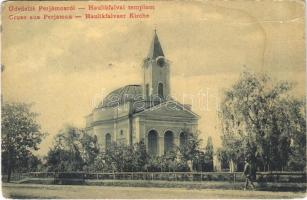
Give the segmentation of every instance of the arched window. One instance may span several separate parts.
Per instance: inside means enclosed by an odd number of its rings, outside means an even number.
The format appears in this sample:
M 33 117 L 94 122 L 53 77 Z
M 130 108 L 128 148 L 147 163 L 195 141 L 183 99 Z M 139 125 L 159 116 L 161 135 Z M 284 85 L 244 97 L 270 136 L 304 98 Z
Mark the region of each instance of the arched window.
M 154 156 L 158 155 L 158 134 L 155 130 L 151 130 L 148 134 L 148 151 L 149 155 Z
M 164 97 L 163 92 L 163 85 L 164 84 L 160 83 L 158 85 L 158 95 L 161 99 L 162 98 Z
M 167 131 L 164 135 L 164 150 L 166 154 L 173 150 L 174 144 L 174 139 L 173 132 L 169 131 Z

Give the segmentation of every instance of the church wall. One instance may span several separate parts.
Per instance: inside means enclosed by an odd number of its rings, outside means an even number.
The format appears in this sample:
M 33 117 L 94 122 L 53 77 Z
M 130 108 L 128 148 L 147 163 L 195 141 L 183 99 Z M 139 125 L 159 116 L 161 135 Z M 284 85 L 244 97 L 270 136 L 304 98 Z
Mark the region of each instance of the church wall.
M 111 135 L 111 139 L 114 143 L 114 128 L 113 123 L 106 123 L 104 124 L 98 125 L 93 127 L 93 134 L 96 135 L 98 139 L 98 143 L 100 147 L 104 149 L 105 147 L 105 142 L 106 134 L 110 133 L 109 134 Z
M 94 132 L 93 127 L 89 127 L 91 128 L 85 128 L 85 130 L 87 133 L 88 134 L 92 136 L 94 135 Z
M 148 134 L 150 130 L 156 130 L 158 134 L 159 138 L 158 143 L 159 149 L 159 153 L 161 156 L 164 152 L 164 135 L 166 131 L 172 131 L 174 138 L 174 143 L 177 147 L 179 144 L 179 136 L 183 129 L 187 128 L 193 132 L 197 132 L 197 120 L 193 119 L 181 118 L 182 119 L 168 117 L 166 119 L 160 115 L 160 120 L 155 116 L 137 116 L 132 119 L 132 125 L 133 129 L 132 134 L 132 143 L 140 142 L 142 139 L 145 143 L 147 147 L 148 143 Z M 103 148 L 105 148 L 105 142 L 106 134 L 109 133 L 111 134 L 111 138 L 113 142 L 117 142 L 118 144 L 122 144 L 129 145 L 129 129 L 130 125 L 128 117 L 120 119 L 119 118 L 116 124 L 114 120 L 103 123 L 100 123 L 86 130 L 92 135 L 97 135 L 99 145 Z
M 89 134 L 98 136 L 98 143 L 104 150 L 106 141 L 105 140 L 107 133 L 110 133 L 112 142 L 122 143 L 127 145 L 129 142 L 129 121 L 128 116 L 130 108 L 130 103 L 128 102 L 117 107 L 101 108 L 94 109 L 92 113 L 86 117 L 86 130 Z
M 93 126 L 92 130 L 92 135 L 96 135 L 97 136 L 99 145 L 100 145 L 104 150 L 106 141 L 105 143 L 106 134 L 111 134 L 111 138 L 112 142 L 114 142 L 127 145 L 129 141 L 129 131 L 128 126 L 129 128 L 129 122 L 128 118 L 123 118 L 125 119 L 120 119 L 116 122 L 113 120 L 107 122 L 96 124 L 98 125 Z
M 135 143 L 139 142 L 143 140 L 145 143 L 145 135 L 143 134 L 145 131 L 145 122 L 144 118 L 140 117 L 134 117 L 133 120 L 133 143 Z
M 90 127 L 93 121 L 93 115 L 91 114 L 85 117 L 86 123 L 86 127 Z
M 93 116 L 92 121 L 94 122 L 104 120 L 108 120 L 112 119 L 116 117 L 118 118 L 126 116 L 129 114 L 129 110 L 130 108 L 129 103 L 127 103 L 116 107 L 102 108 L 98 108 L 93 111 Z
M 118 122 L 117 121 L 117 126 L 114 130 L 115 133 L 116 131 L 116 140 L 118 144 L 123 144 L 128 145 L 129 143 L 129 122 L 128 118 L 123 120 L 122 120 Z

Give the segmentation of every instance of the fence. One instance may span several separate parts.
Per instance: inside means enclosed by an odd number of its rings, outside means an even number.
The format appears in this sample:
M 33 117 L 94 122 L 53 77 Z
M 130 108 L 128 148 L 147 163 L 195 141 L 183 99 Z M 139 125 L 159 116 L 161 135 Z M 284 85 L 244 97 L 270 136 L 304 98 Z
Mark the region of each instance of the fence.
M 78 181 L 83 180 L 155 180 L 178 181 L 218 181 L 241 182 L 245 180 L 242 172 L 125 172 L 103 173 L 72 172 L 31 172 L 29 173 L 24 173 L 18 176 L 14 176 L 15 178 L 11 180 L 19 179 L 28 178 L 51 178 L 55 180 L 64 180 L 74 179 Z M 306 173 L 302 172 L 257 172 L 257 182 L 285 182 L 306 183 Z
M 29 173 L 12 173 L 10 179 L 12 181 L 17 181 L 21 180 L 25 178 L 28 178 L 29 177 Z M 6 181 L 7 180 L 7 176 L 6 174 L 2 174 L 2 181 Z

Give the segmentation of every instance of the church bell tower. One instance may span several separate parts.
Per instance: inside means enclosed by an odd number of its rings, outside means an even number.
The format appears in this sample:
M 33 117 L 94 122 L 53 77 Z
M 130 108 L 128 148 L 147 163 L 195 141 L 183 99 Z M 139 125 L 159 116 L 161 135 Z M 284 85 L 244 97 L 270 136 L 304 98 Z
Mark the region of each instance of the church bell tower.
M 160 42 L 157 35 L 156 31 L 155 29 L 152 42 L 149 51 L 148 56 L 144 60 L 143 67 L 144 75 L 143 92 L 143 96 L 146 101 L 160 101 L 160 102 L 168 100 L 170 97 L 170 69 L 169 62 L 165 58 Z

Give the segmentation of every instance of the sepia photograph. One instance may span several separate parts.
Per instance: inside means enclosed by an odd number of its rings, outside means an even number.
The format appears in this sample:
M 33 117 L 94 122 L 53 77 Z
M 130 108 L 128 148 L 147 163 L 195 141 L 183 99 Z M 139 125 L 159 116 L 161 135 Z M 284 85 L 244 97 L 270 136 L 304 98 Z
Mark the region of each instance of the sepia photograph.
M 282 0 L 184 1 L 137 1 L 20 1 L 2 1 L 1 12 L 1 176 L 2 198 L 13 199 L 294 199 L 306 199 L 306 83 L 305 0 Z

